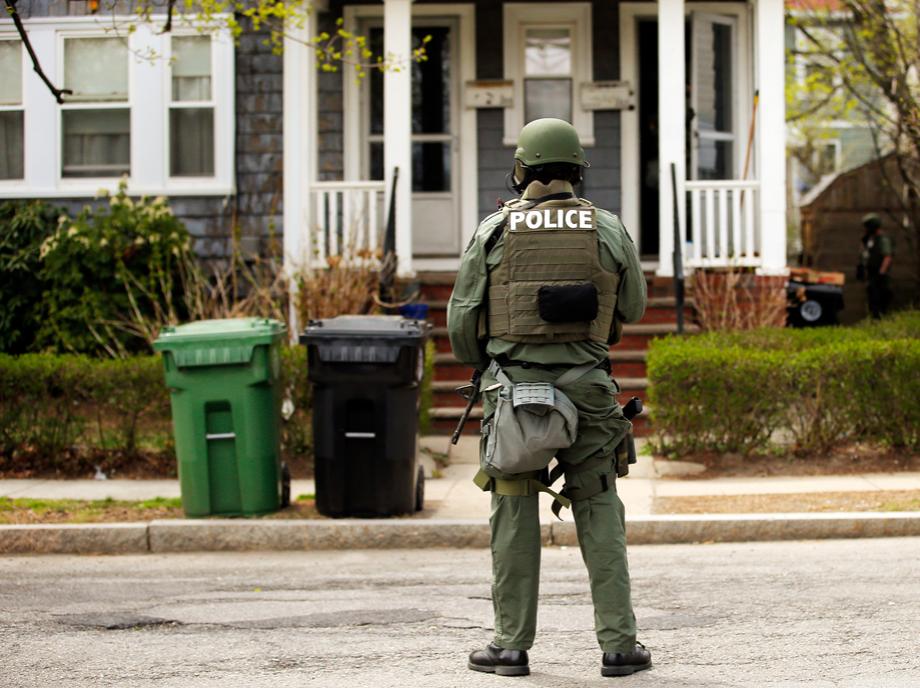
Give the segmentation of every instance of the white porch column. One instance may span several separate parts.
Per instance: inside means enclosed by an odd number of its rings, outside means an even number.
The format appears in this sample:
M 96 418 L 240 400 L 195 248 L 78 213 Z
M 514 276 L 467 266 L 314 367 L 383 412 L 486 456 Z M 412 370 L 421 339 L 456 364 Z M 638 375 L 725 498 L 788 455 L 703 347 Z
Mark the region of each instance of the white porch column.
M 763 272 L 769 274 L 783 273 L 786 267 L 785 162 L 785 104 L 784 81 L 785 77 L 784 32 L 784 0 L 755 0 L 755 55 L 756 86 L 760 94 L 755 148 L 757 176 L 760 182 L 760 211 L 759 215 L 760 245 Z
M 290 28 L 284 39 L 283 70 L 283 244 L 285 272 L 292 275 L 307 265 L 309 257 L 311 184 L 316 179 L 316 69 L 313 50 L 304 43 L 314 36 L 314 12 L 310 12 L 301 28 Z M 295 339 L 300 325 L 297 321 L 295 304 L 296 282 L 291 279 L 290 336 Z
M 395 197 L 396 209 L 396 251 L 398 259 L 398 275 L 403 276 L 412 276 L 412 169 L 411 146 L 412 124 L 411 95 L 411 59 L 412 49 L 411 26 L 411 0 L 384 0 L 384 52 L 387 58 L 394 62 L 384 74 L 384 162 L 386 186 L 386 200 L 390 197 L 394 167 L 400 168 Z
M 673 276 L 674 196 L 671 177 L 671 164 L 676 163 L 676 171 L 681 227 L 685 230 L 684 182 L 686 178 L 686 114 L 685 15 L 684 0 L 658 0 L 658 120 L 659 156 L 659 266 L 657 272 L 658 276 Z

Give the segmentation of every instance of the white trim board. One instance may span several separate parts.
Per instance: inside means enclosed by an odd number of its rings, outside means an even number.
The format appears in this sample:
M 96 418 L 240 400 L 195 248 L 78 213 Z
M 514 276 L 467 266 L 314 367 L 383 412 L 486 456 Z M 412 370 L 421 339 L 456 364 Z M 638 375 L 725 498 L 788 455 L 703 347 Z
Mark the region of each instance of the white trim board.
M 738 65 L 735 82 L 735 121 L 736 133 L 735 160 L 742 164 L 753 98 L 753 82 L 752 61 L 753 43 L 751 39 L 753 18 L 748 5 L 742 2 L 686 3 L 685 10 L 688 16 L 693 12 L 699 12 L 735 16 L 737 21 L 737 51 Z M 641 175 L 639 155 L 639 114 L 637 109 L 621 111 L 621 219 L 641 252 L 641 241 L 639 219 L 639 196 Z M 620 78 L 632 84 L 638 101 L 639 84 L 638 78 L 636 22 L 641 18 L 658 18 L 658 4 L 653 2 L 621 2 L 619 8 Z
M 463 172 L 459 182 L 459 195 L 461 232 L 460 247 L 465 246 L 474 233 L 479 223 L 478 210 L 478 151 L 477 110 L 462 107 L 462 90 L 466 82 L 475 80 L 476 69 L 475 6 L 471 4 L 448 3 L 427 5 L 412 4 L 412 16 L 422 18 L 456 18 L 459 26 L 459 81 L 461 91 L 459 101 L 460 168 Z M 362 179 L 362 165 L 361 146 L 363 137 L 360 86 L 351 75 L 343 73 L 343 149 L 344 179 L 350 181 Z M 367 18 L 383 18 L 383 6 L 379 5 L 349 5 L 344 7 L 344 26 L 347 31 L 357 31 L 359 20 Z M 423 259 L 416 259 L 419 268 L 426 263 Z

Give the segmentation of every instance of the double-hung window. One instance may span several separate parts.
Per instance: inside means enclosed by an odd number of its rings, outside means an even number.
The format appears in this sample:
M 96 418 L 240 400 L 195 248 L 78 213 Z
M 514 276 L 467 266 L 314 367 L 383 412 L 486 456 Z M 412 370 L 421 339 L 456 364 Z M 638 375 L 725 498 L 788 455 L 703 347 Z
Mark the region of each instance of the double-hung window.
M 23 51 L 21 41 L 17 40 L 0 39 L 0 180 L 11 180 L 22 179 L 24 175 L 24 116 L 22 92 L 22 55 Z
M 74 92 L 67 96 L 61 112 L 62 150 L 62 177 L 118 177 L 131 172 L 131 113 L 129 104 L 128 47 L 124 40 L 117 37 L 65 37 L 63 54 L 64 66 L 64 87 Z
M 170 177 L 210 177 L 214 175 L 214 151 L 215 110 L 212 82 L 212 41 L 210 36 L 178 36 L 172 38 L 171 83 L 171 100 L 169 112 Z

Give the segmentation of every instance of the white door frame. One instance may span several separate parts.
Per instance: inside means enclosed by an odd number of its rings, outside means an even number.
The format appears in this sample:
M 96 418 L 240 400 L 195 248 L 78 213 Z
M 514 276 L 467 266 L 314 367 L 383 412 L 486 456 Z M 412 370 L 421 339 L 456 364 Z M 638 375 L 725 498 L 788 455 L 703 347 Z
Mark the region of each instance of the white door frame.
M 458 92 L 456 110 L 459 115 L 459 170 L 452 170 L 452 174 L 460 173 L 457 179 L 458 202 L 460 209 L 460 247 L 466 246 L 479 224 L 478 209 L 478 167 L 477 110 L 462 106 L 463 90 L 467 82 L 475 80 L 476 51 L 475 46 L 475 6 L 471 4 L 446 3 L 421 5 L 412 3 L 412 17 L 455 19 L 459 27 L 457 44 L 451 48 L 456 50 L 459 58 Z M 343 74 L 343 159 L 345 180 L 358 180 L 362 178 L 363 115 L 361 105 L 361 87 L 351 74 Z M 361 18 L 383 18 L 383 6 L 378 5 L 349 5 L 344 7 L 344 29 L 356 32 Z M 457 257 L 413 260 L 414 268 L 420 270 L 455 270 L 459 264 L 459 253 Z
M 685 5 L 687 16 L 692 12 L 731 15 L 737 18 L 737 68 L 734 75 L 735 97 L 735 129 L 736 133 L 735 160 L 743 156 L 753 97 L 751 89 L 752 79 L 751 58 L 752 54 L 751 29 L 752 16 L 748 5 L 744 2 L 694 3 Z M 638 108 L 631 110 L 623 110 L 621 114 L 621 176 L 622 182 L 621 217 L 627 229 L 642 253 L 639 219 L 639 205 L 641 172 L 640 168 Z M 658 18 L 658 6 L 657 2 L 621 2 L 619 6 L 620 53 L 621 79 L 629 82 L 638 96 L 638 77 L 636 25 L 639 18 Z M 643 263 L 645 269 L 653 267 L 658 263 Z

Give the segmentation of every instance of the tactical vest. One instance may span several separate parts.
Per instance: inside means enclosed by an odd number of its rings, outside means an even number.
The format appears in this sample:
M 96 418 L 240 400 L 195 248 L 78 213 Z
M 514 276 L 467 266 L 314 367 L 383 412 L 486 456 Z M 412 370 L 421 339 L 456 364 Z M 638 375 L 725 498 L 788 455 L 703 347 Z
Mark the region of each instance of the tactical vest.
M 562 205 L 553 202 L 536 205 L 528 201 L 518 199 L 505 204 L 503 253 L 499 263 L 490 273 L 488 296 L 488 336 L 519 343 L 555 343 L 593 340 L 607 344 L 615 309 L 619 275 L 604 268 L 600 261 L 595 207 L 581 198 Z

